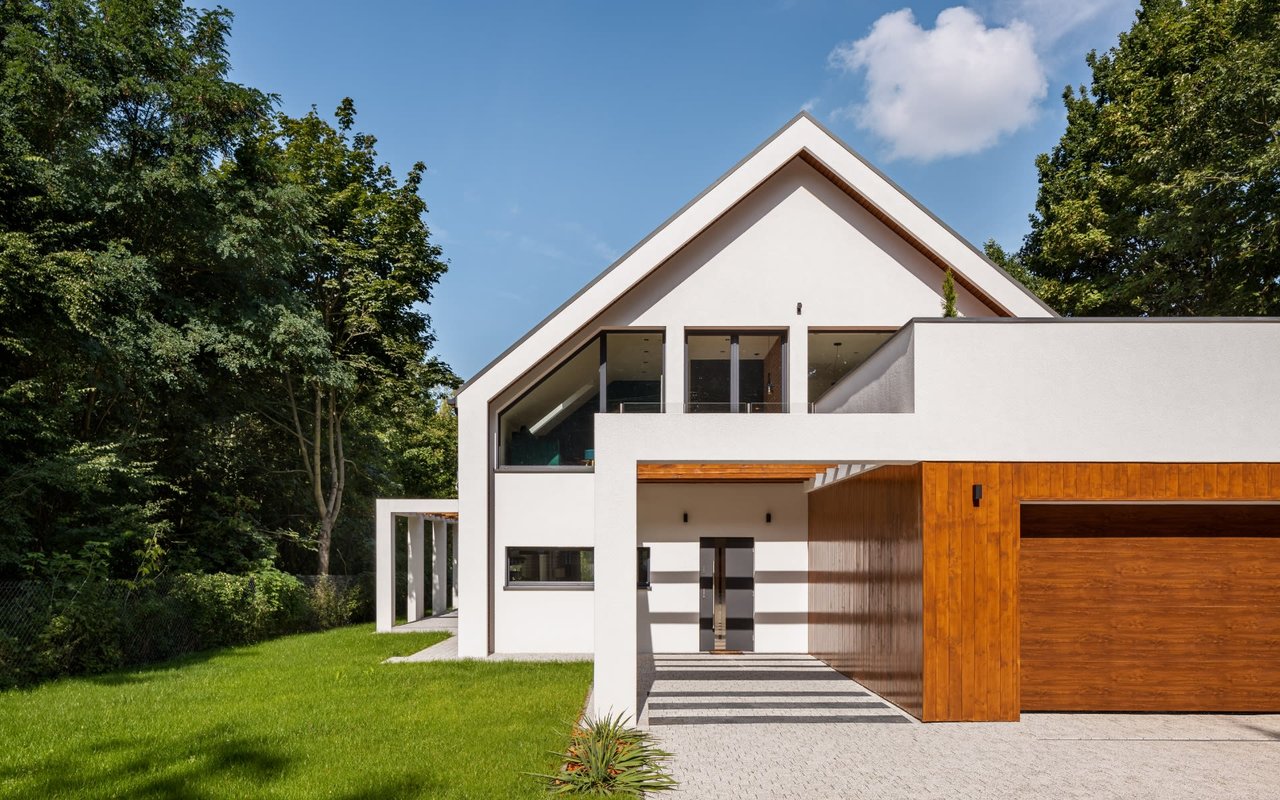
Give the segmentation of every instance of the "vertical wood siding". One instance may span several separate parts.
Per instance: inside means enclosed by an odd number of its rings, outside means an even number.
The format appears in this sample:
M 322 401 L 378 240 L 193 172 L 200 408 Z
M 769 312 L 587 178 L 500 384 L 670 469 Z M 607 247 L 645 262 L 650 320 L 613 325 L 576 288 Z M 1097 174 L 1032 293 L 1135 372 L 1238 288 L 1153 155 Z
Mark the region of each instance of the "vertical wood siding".
M 923 698 L 921 718 L 927 721 L 1017 720 L 1021 706 L 1018 570 L 1021 539 L 1019 508 L 1022 501 L 1095 501 L 1280 500 L 1280 464 L 990 463 L 932 462 L 921 465 L 923 568 Z M 811 570 L 820 567 L 822 550 L 810 545 Z M 983 484 L 982 504 L 973 506 L 972 485 Z
M 809 605 L 810 653 L 916 716 L 922 716 L 924 671 L 922 590 L 923 560 L 921 487 L 922 467 L 918 465 L 885 466 L 818 490 L 809 494 Z

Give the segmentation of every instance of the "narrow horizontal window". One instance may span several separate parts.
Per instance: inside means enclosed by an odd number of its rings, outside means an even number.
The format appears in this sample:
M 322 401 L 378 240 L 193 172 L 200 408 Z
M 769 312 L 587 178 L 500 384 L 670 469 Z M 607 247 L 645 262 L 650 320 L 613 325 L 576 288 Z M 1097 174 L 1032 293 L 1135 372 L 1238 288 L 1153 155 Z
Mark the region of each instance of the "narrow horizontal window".
M 537 587 L 552 588 L 557 586 L 574 587 L 590 587 L 594 579 L 594 548 L 534 548 L 510 547 L 506 549 L 507 569 L 507 585 L 513 587 Z

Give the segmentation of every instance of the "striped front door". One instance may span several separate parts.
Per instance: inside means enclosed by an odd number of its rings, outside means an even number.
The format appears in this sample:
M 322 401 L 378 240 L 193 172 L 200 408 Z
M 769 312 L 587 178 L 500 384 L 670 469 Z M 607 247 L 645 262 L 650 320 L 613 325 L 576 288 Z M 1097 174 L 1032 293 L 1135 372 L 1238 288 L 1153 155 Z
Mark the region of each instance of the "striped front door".
M 727 651 L 748 652 L 754 650 L 754 539 L 742 537 L 705 537 L 700 539 L 700 649 L 706 652 Z

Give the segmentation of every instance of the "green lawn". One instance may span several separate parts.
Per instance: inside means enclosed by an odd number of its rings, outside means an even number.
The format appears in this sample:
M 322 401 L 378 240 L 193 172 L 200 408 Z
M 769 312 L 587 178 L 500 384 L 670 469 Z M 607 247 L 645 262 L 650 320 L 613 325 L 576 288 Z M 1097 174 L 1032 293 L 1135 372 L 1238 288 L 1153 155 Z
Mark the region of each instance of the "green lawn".
M 372 635 L 370 626 L 358 626 L 207 653 L 151 667 L 90 678 L 61 680 L 32 690 L 0 692 L 0 798 L 158 798 L 516 798 L 541 796 L 541 785 L 521 773 L 549 771 L 554 760 L 547 752 L 565 745 L 569 725 L 584 701 L 592 673 L 590 664 L 453 662 L 383 665 L 384 657 L 411 653 L 443 638 L 442 634 Z

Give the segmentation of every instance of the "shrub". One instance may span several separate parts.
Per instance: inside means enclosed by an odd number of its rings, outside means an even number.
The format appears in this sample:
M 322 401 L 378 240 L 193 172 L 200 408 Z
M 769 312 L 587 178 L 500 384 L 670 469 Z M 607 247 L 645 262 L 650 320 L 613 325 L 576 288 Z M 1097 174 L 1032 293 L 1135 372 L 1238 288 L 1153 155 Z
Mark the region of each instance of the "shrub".
M 175 588 L 175 599 L 187 607 L 193 632 L 203 647 L 253 643 L 272 636 L 309 629 L 311 614 L 308 592 L 299 580 L 268 565 L 264 565 L 256 571 L 247 575 L 217 574 L 192 574 L 177 576 Z
M 314 624 L 321 630 L 345 625 L 352 621 L 362 604 L 362 593 L 359 585 L 354 584 L 344 589 L 333 577 L 323 576 L 317 578 L 310 590 L 310 605 Z
M 620 715 L 601 719 L 587 719 L 573 729 L 566 752 L 559 755 L 563 763 L 555 774 L 538 776 L 548 781 L 548 791 L 553 794 L 582 794 L 602 797 L 619 796 L 642 797 L 645 793 L 674 789 L 677 785 L 664 765 L 672 756 L 657 747 L 651 734 L 628 726 L 628 719 Z
M 186 574 L 139 582 L 113 580 L 94 568 L 44 580 L 0 584 L 0 689 L 30 684 L 53 677 L 104 672 L 122 667 L 151 663 L 212 647 L 253 643 L 276 636 L 324 629 L 347 624 L 359 615 L 367 613 L 369 591 L 362 589 L 361 578 L 323 577 L 309 585 L 265 562 L 250 574 Z

